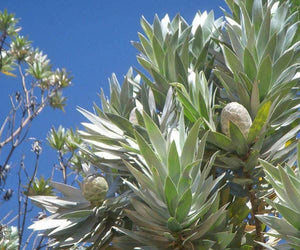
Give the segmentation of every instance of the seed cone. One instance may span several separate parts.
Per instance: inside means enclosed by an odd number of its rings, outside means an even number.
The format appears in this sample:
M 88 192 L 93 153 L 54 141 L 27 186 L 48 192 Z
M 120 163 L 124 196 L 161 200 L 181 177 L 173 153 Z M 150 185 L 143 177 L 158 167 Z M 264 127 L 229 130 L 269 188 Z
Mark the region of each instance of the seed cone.
M 93 206 L 97 206 L 101 205 L 105 198 L 108 190 L 108 185 L 106 181 L 103 177 L 95 175 L 92 175 L 88 176 L 83 180 L 82 189 L 83 196 L 89 201 L 90 201 Z
M 252 120 L 248 112 L 245 107 L 240 104 L 236 102 L 231 102 L 224 107 L 221 113 L 221 124 L 222 132 L 228 136 L 230 136 L 229 127 L 229 121 L 233 122 L 236 126 L 237 125 L 245 137 L 247 138 L 249 130 L 252 124 Z

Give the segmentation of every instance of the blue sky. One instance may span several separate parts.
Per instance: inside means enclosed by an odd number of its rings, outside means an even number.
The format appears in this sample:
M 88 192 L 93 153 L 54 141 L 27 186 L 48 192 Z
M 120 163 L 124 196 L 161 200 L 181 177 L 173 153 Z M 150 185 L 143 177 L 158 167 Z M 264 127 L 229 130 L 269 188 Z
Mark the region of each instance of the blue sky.
M 21 33 L 33 41 L 33 46 L 38 47 L 48 55 L 54 67 L 64 67 L 74 75 L 73 85 L 66 90 L 64 94 L 68 97 L 66 112 L 54 111 L 48 108 L 33 123 L 29 136 L 38 138 L 43 141 L 43 152 L 41 156 L 39 173 L 49 177 L 53 164 L 57 161 L 55 152 L 48 147 L 45 138 L 52 125 L 57 128 L 60 124 L 67 128 L 77 128 L 84 119 L 76 110 L 76 106 L 80 106 L 91 111 L 93 102 L 99 103 L 97 95 L 102 87 L 108 96 L 108 78 L 114 71 L 121 82 L 130 66 L 138 66 L 136 59 L 137 52 L 129 42 L 137 39 L 137 32 L 142 32 L 139 21 L 142 14 L 151 23 L 156 12 L 161 19 L 167 12 L 172 19 L 179 12 L 190 24 L 197 11 L 214 10 L 216 16 L 223 15 L 218 6 L 226 6 L 223 0 L 193 0 L 181 1 L 177 0 L 149 1 L 126 0 L 118 1 L 91 0 L 87 1 L 71 0 L 45 0 L 41 1 L 1 0 L 0 10 L 7 9 L 9 13 L 15 13 L 20 20 L 20 25 L 23 29 Z M 20 83 L 1 76 L 0 87 L 0 124 L 8 111 L 9 100 L 8 95 L 13 93 L 18 88 Z M 30 150 L 30 144 L 28 140 L 16 153 L 11 161 L 13 168 L 17 169 L 22 153 L 26 154 L 26 165 L 29 169 L 33 166 Z M 16 186 L 16 179 L 13 171 L 10 175 L 8 185 Z M 4 210 L 14 209 L 14 200 Z M 0 210 L 0 219 L 7 212 L 2 210 L 3 205 Z

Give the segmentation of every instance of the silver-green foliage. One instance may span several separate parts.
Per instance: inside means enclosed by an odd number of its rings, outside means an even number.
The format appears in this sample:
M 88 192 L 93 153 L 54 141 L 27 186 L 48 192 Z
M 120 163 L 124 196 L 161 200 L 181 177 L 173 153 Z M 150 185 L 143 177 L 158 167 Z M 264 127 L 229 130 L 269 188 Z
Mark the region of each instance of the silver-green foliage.
M 80 108 L 78 109 L 89 121 L 82 123 L 84 130 L 78 131 L 82 142 L 79 146 L 82 160 L 101 170 L 109 184 L 110 195 L 101 207 L 92 209 L 78 206 L 75 195 L 67 201 L 75 203 L 70 208 L 58 209 L 56 202 L 48 203 L 52 199 L 62 201 L 57 197 L 32 197 L 38 204 L 55 208 L 54 214 L 45 219 L 67 218 L 71 226 L 55 224 L 55 228 L 47 229 L 44 234 L 54 239 L 57 245 L 73 245 L 79 242 L 91 242 L 95 248 L 111 243 L 113 247 L 121 249 L 248 249 L 257 245 L 257 241 L 263 241 L 260 230 L 272 220 L 277 221 L 281 219 L 259 216 L 264 224 L 260 223 L 253 215 L 265 212 L 265 200 L 283 215 L 282 228 L 274 228 L 281 237 L 290 241 L 298 235 L 285 230 L 289 221 L 293 222 L 288 228 L 295 230 L 296 219 L 285 218 L 284 213 L 287 209 L 293 210 L 296 217 L 299 213 L 297 201 L 293 201 L 284 189 L 296 192 L 293 188 L 299 184 L 291 168 L 273 170 L 270 164 L 294 164 L 296 157 L 297 134 L 299 130 L 299 73 L 299 23 L 294 13 L 290 15 L 288 4 L 262 0 L 226 0 L 233 14 L 224 13 L 227 18 L 214 20 L 213 12 L 197 13 L 190 26 L 179 14 L 171 20 L 166 15 L 161 21 L 156 15 L 152 24 L 141 18 L 144 35 L 139 33 L 140 41 L 132 43 L 139 50 L 138 61 L 144 70 L 129 70 L 121 86 L 114 73 L 110 79 L 110 99 L 101 92 L 101 108 L 94 106 L 95 114 Z M 220 123 L 221 109 L 229 102 L 237 102 L 246 108 L 253 121 L 247 134 L 243 134 L 237 124 L 229 122 L 229 135 L 222 134 Z M 271 194 L 267 180 L 271 183 L 280 201 L 270 201 Z M 72 233 L 78 228 L 94 232 L 85 236 Z M 67 186 L 55 186 L 63 194 Z M 76 240 L 67 242 L 68 237 L 76 236 Z M 261 165 L 267 170 L 265 175 Z M 92 225 L 85 224 L 91 220 Z M 74 219 L 72 214 L 79 216 Z
M 299 167 L 293 166 L 295 167 L 286 166 L 284 167 L 280 166 L 276 167 L 265 161 L 260 161 L 263 167 L 268 181 L 272 186 L 275 193 L 277 197 L 274 201 L 267 199 L 267 203 L 275 209 L 282 216 L 280 217 L 268 215 L 256 215 L 261 221 L 276 231 L 274 232 L 268 232 L 268 235 L 274 236 L 280 239 L 286 240 L 290 245 L 296 249 L 300 249 L 300 179 L 300 174 Z M 300 143 L 298 143 L 298 166 L 300 161 Z

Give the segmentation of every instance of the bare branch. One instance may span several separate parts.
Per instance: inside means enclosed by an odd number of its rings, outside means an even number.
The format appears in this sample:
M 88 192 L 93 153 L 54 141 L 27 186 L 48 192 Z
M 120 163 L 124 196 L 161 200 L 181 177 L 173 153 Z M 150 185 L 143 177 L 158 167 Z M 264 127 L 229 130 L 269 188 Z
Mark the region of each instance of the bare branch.
M 27 111 L 28 115 L 29 118 L 31 115 L 30 104 L 29 91 L 27 89 L 26 84 L 25 77 L 22 70 L 20 63 L 18 66 L 19 72 L 21 76 L 22 86 L 25 96 L 26 100 L 26 103 L 25 107 Z
M 24 203 L 24 209 L 22 221 L 22 225 L 19 231 L 19 243 L 18 250 L 20 250 L 22 242 L 23 234 L 25 226 L 27 211 L 28 213 L 28 200 L 29 198 L 27 194 Z M 30 190 L 31 187 L 37 172 L 38 167 L 39 163 L 40 152 L 35 152 L 36 154 L 36 160 L 34 170 L 30 180 L 27 186 L 27 190 Z M 20 217 L 20 214 L 19 215 Z

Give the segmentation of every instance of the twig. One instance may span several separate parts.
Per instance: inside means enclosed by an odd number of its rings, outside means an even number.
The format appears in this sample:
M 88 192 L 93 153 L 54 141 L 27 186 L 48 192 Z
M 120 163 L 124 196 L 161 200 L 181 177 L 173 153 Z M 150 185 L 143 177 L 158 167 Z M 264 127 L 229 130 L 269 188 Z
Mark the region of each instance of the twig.
M 31 239 L 35 232 L 33 230 L 27 239 L 23 247 L 23 250 L 26 250 L 26 248 L 28 245 Z
M 13 211 L 14 210 L 10 210 L 0 221 L 0 225 L 5 223 L 3 222 L 10 216 Z
M 23 155 L 20 165 L 20 167 L 18 173 L 18 231 L 20 234 L 21 222 L 21 191 L 20 193 L 21 185 L 21 167 L 23 164 L 24 155 Z
M 64 163 L 63 156 L 61 152 L 61 151 L 58 152 L 59 158 L 59 162 L 62 169 L 63 179 L 63 180 L 66 185 L 67 182 L 67 175 L 66 170 L 67 172 L 67 167 Z
M 2 125 L 0 131 L 0 138 L 1 140 L 1 136 L 3 132 L 4 128 L 5 127 L 7 122 L 8 122 L 9 118 L 8 116 L 7 116 Z
M 24 210 L 22 222 L 22 225 L 19 232 L 19 243 L 18 250 L 20 250 L 23 236 L 24 229 L 25 225 L 26 217 L 28 210 L 28 196 L 27 194 L 24 203 Z M 36 175 L 38 167 L 40 154 L 37 151 L 36 153 L 36 160 L 33 174 L 32 175 L 27 187 L 27 190 L 30 190 L 32 184 Z
M 26 102 L 27 105 L 25 105 L 28 115 L 29 118 L 31 115 L 30 106 L 29 91 L 27 89 L 26 84 L 25 77 L 22 70 L 21 66 L 19 63 L 18 67 L 20 75 L 21 75 L 22 87 L 25 94 Z
M 40 104 L 40 105 L 36 111 L 32 114 L 30 115 L 32 116 L 27 116 L 27 117 L 13 133 L 7 138 L 2 142 L 0 144 L 0 149 L 12 140 L 13 140 L 14 137 L 18 135 L 27 124 L 34 119 L 34 117 L 38 115 L 44 108 L 46 105 L 46 103 L 48 99 L 47 97 L 44 102 Z
M 38 234 L 34 241 L 33 247 L 35 248 L 33 249 L 41 249 L 43 246 L 42 245 L 44 238 L 43 234 L 40 238 L 40 240 L 38 244 L 37 243 L 38 242 L 36 242 L 39 237 Z M 35 245 L 37 244 L 37 246 Z

